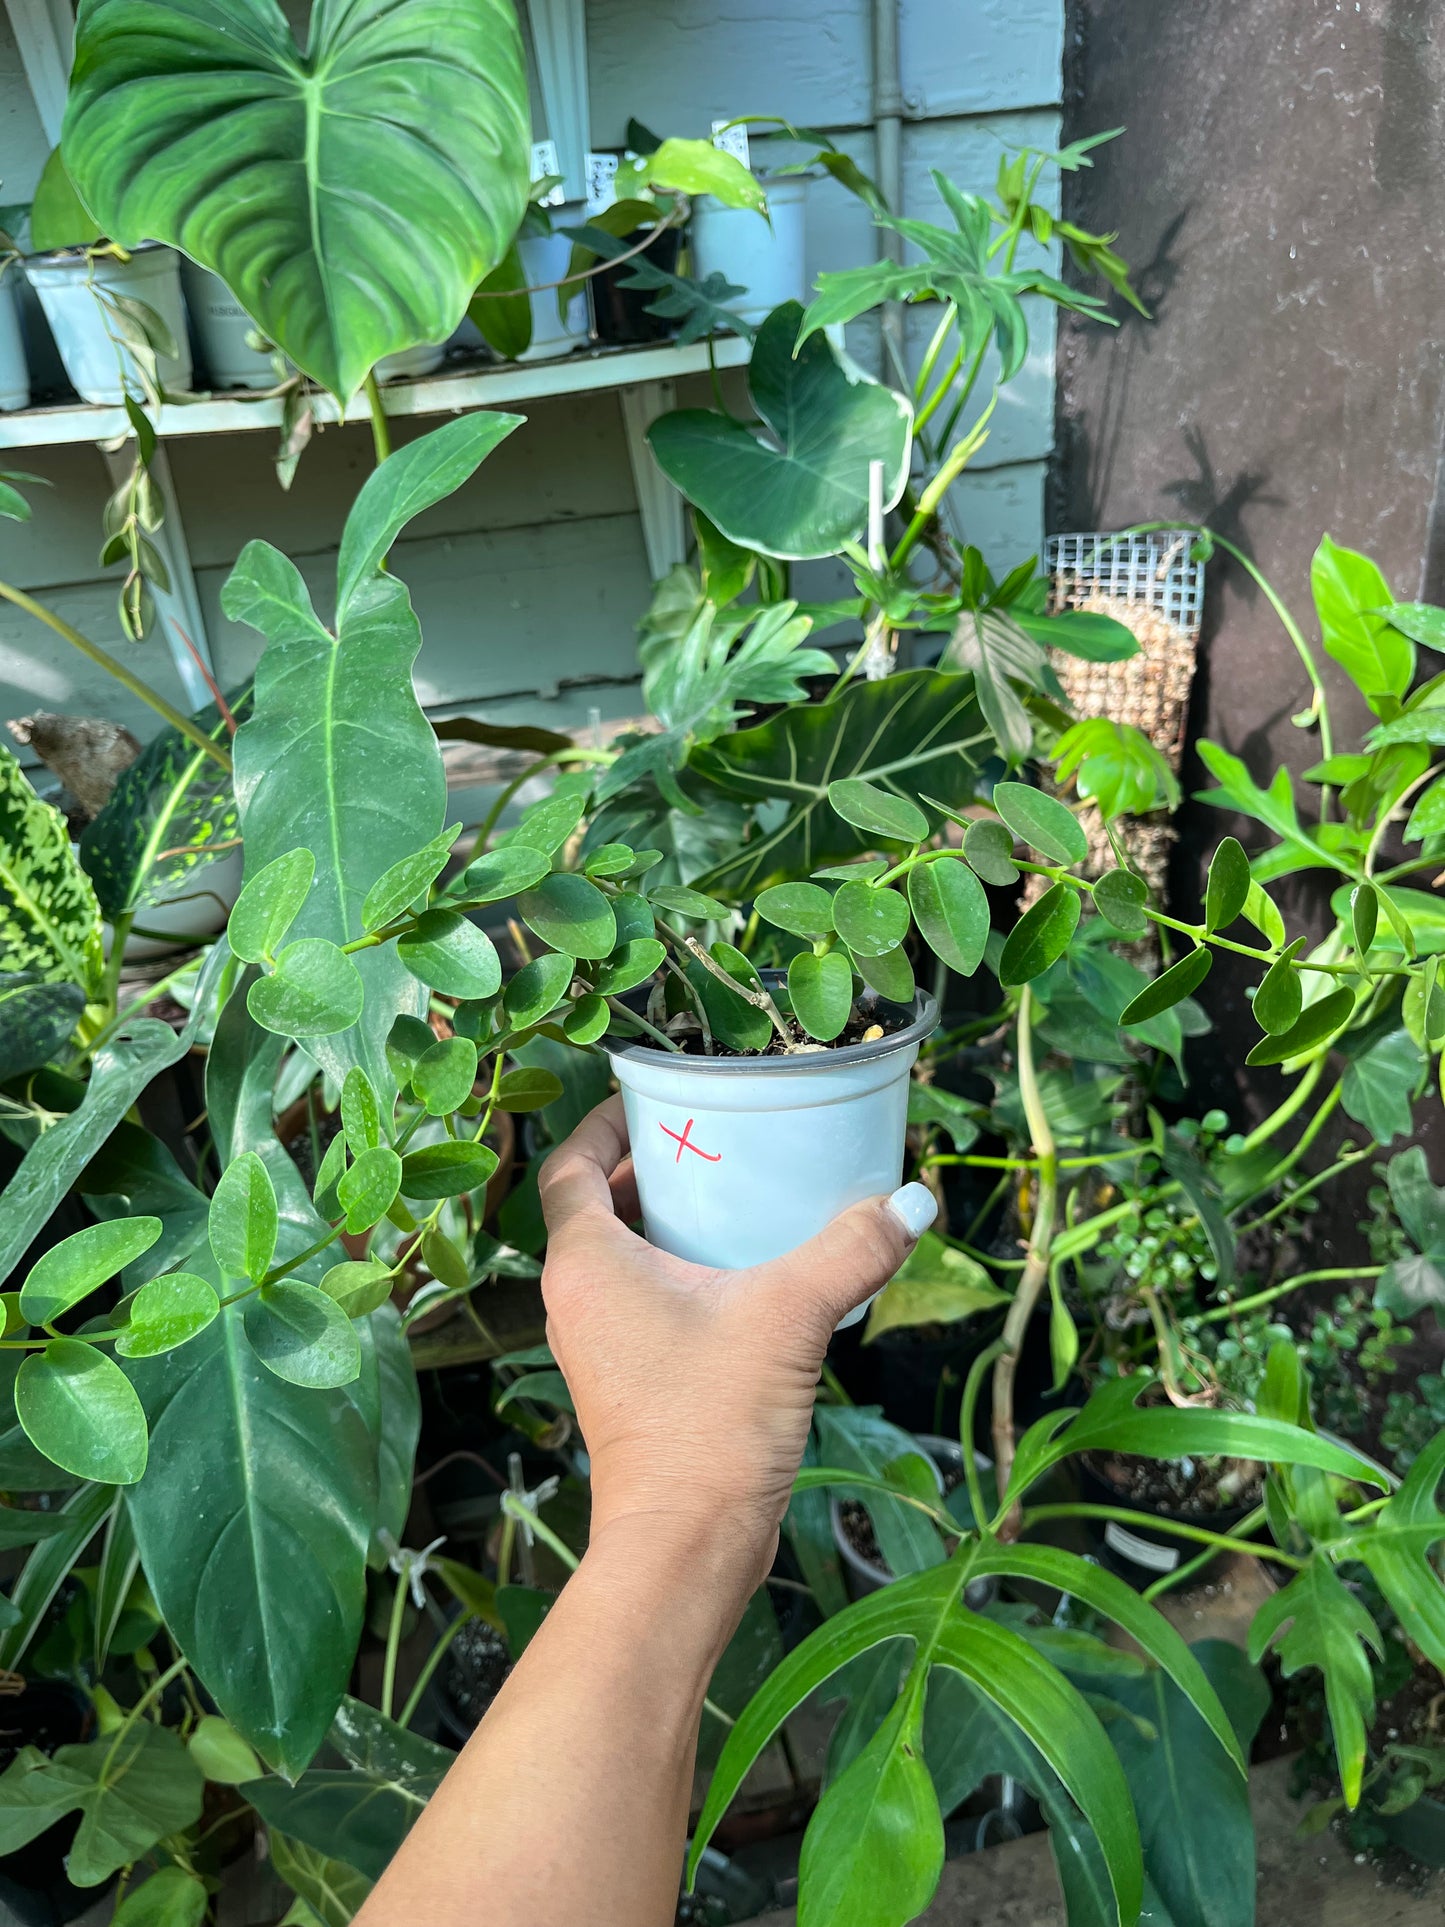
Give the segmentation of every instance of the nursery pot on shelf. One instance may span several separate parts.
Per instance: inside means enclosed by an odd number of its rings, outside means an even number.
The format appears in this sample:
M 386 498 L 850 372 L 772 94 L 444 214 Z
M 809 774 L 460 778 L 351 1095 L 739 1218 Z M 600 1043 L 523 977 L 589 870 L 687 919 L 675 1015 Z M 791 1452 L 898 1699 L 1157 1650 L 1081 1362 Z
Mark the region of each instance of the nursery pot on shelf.
M 158 356 L 158 374 L 167 391 L 189 391 L 193 379 L 179 269 L 179 258 L 174 249 L 147 242 L 136 248 L 126 262 L 112 255 L 97 255 L 92 263 L 83 249 L 67 250 L 28 258 L 23 265 L 38 298 L 70 380 L 81 399 L 96 404 L 119 404 L 125 398 L 120 369 L 123 363 L 132 387 L 139 393 L 141 384 L 128 350 L 116 348 L 106 327 L 106 317 L 90 285 L 146 303 L 167 326 L 179 350 L 178 357 Z
M 256 324 L 240 305 L 222 277 L 187 259 L 180 264 L 185 300 L 205 377 L 213 389 L 261 390 L 274 387 L 278 379 L 270 356 L 248 345 L 247 336 L 257 332 Z
M 1103 1563 L 1139 1591 L 1206 1550 L 1203 1544 L 1148 1525 L 1095 1520 L 1085 1522 Z M 1079 1460 L 1077 1473 L 1081 1499 L 1089 1503 L 1130 1509 L 1229 1535 L 1252 1508 L 1248 1505 L 1225 1507 L 1209 1512 L 1184 1514 L 1156 1501 L 1142 1503 L 1103 1476 L 1084 1459 Z M 1200 1567 L 1201 1575 L 1208 1570 L 1208 1565 Z
M 658 298 L 660 291 L 654 287 L 624 287 L 619 284 L 630 277 L 631 261 L 612 263 L 591 278 L 597 337 L 609 345 L 631 345 L 670 339 L 676 332 L 677 322 L 648 312 L 648 306 Z M 653 238 L 644 252 L 632 259 L 646 259 L 665 272 L 676 273 L 681 236 L 677 227 L 668 227 Z M 621 238 L 624 247 L 635 248 L 645 237 L 648 230 L 638 229 Z
M 30 401 L 30 384 L 14 280 L 8 277 L 0 281 L 0 411 L 7 412 L 28 408 Z
M 770 221 L 751 209 L 731 207 L 706 194 L 695 199 L 691 220 L 691 238 L 695 277 L 702 282 L 715 272 L 748 292 L 727 302 L 743 320 L 759 325 L 775 307 L 787 302 L 807 303 L 808 287 L 805 263 L 805 221 L 808 180 L 806 176 L 786 176 L 765 184 Z
M 739 1270 L 780 1256 L 808 1240 L 847 1207 L 866 1197 L 895 1190 L 902 1180 L 909 1074 L 921 1044 L 937 1025 L 935 999 L 920 992 L 909 1009 L 878 1001 L 877 1020 L 896 1027 L 879 1040 L 793 1056 L 711 1057 L 669 1052 L 648 1043 L 609 1039 L 606 1047 L 622 1091 L 646 1236 L 658 1248 L 703 1265 Z M 860 1306 L 842 1321 L 846 1326 L 864 1317 Z M 776 986 L 783 973 L 767 970 L 763 979 Z
M 518 254 L 529 295 L 532 327 L 531 345 L 516 358 L 523 363 L 552 358 L 568 353 L 588 338 L 587 283 L 582 283 L 568 301 L 565 317 L 559 312 L 559 284 L 567 275 L 573 243 L 560 229 L 583 225 L 586 211 L 581 203 L 555 209 L 554 218 L 558 231 L 524 237 L 517 242 Z

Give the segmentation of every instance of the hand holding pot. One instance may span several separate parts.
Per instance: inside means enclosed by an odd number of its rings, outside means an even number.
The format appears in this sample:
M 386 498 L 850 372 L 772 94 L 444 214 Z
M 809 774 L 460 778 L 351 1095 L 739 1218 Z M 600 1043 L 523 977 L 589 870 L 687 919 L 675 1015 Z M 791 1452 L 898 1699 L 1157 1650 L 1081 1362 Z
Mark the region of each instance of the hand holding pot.
M 842 1317 L 892 1277 L 935 1214 L 935 1200 L 920 1183 L 856 1204 L 796 1251 L 750 1270 L 728 1271 L 694 1265 L 653 1248 L 626 1227 L 638 1214 L 621 1098 L 611 1098 L 591 1114 L 544 1166 L 539 1187 L 550 1236 L 543 1282 L 550 1342 L 571 1390 L 592 1464 L 592 1542 L 619 1521 L 650 1522 L 662 1533 L 728 1538 L 735 1553 L 739 1607 L 768 1569 L 806 1438 L 818 1377 L 830 1335 Z

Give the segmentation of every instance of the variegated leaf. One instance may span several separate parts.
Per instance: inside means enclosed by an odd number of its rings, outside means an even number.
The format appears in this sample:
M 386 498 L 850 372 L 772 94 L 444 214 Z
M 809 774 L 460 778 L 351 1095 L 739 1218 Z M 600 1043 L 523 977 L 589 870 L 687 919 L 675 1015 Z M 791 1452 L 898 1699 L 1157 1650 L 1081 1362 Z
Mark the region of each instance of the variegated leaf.
M 103 970 L 100 911 L 92 885 L 74 855 L 65 818 L 36 794 L 14 754 L 0 744 L 0 971 L 30 974 L 41 981 L 74 983 L 92 997 L 99 991 Z

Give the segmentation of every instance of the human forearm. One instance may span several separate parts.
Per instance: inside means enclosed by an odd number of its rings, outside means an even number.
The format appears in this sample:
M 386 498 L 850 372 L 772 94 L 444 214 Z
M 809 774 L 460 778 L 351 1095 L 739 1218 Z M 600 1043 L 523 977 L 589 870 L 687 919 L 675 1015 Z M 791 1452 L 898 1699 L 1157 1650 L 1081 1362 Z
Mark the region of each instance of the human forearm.
M 435 1927 L 622 1927 L 663 1927 L 672 1920 L 684 1842 L 698 1724 L 711 1671 L 741 1612 L 753 1574 L 742 1549 L 707 1529 L 663 1519 L 619 1519 L 600 1534 L 363 1912 L 357 1927 L 399 1927 L 423 1920 Z

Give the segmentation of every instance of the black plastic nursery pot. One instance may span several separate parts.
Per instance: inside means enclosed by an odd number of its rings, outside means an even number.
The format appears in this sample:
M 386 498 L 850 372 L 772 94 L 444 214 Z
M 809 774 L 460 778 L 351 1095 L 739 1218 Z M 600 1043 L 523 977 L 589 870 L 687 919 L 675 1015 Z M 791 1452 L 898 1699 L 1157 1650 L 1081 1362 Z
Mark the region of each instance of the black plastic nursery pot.
M 1145 1523 L 1090 1519 L 1084 1522 L 1102 1563 L 1140 1592 L 1205 1550 L 1203 1544 Z M 1075 1463 L 1082 1502 L 1125 1509 L 1157 1519 L 1228 1534 L 1245 1519 L 1253 1506 L 1246 1504 L 1187 1514 L 1156 1502 L 1145 1501 L 1117 1486 L 1082 1458 Z M 1202 1575 L 1215 1563 L 1212 1559 L 1198 1569 Z
M 907 1007 L 871 998 L 865 1012 L 884 1033 L 876 1039 L 796 1054 L 729 1056 L 671 1052 L 649 1042 L 608 1038 L 606 1048 L 621 1088 L 646 1234 L 654 1246 L 696 1263 L 734 1270 L 766 1262 L 803 1244 L 852 1203 L 895 1190 L 902 1181 L 910 1072 L 920 1046 L 938 1022 L 935 1000 L 920 992 Z M 639 1013 L 645 1006 L 645 989 L 627 999 Z M 766 971 L 763 980 L 776 988 L 783 973 Z
M 591 277 L 595 330 L 599 341 L 611 345 L 634 345 L 671 338 L 676 333 L 676 323 L 646 310 L 659 297 L 657 288 L 627 287 L 620 284 L 629 278 L 631 262 L 610 265 Z M 669 274 L 676 271 L 682 236 L 675 226 L 657 233 L 642 257 Z M 640 228 L 621 238 L 625 248 L 635 248 L 652 231 Z

